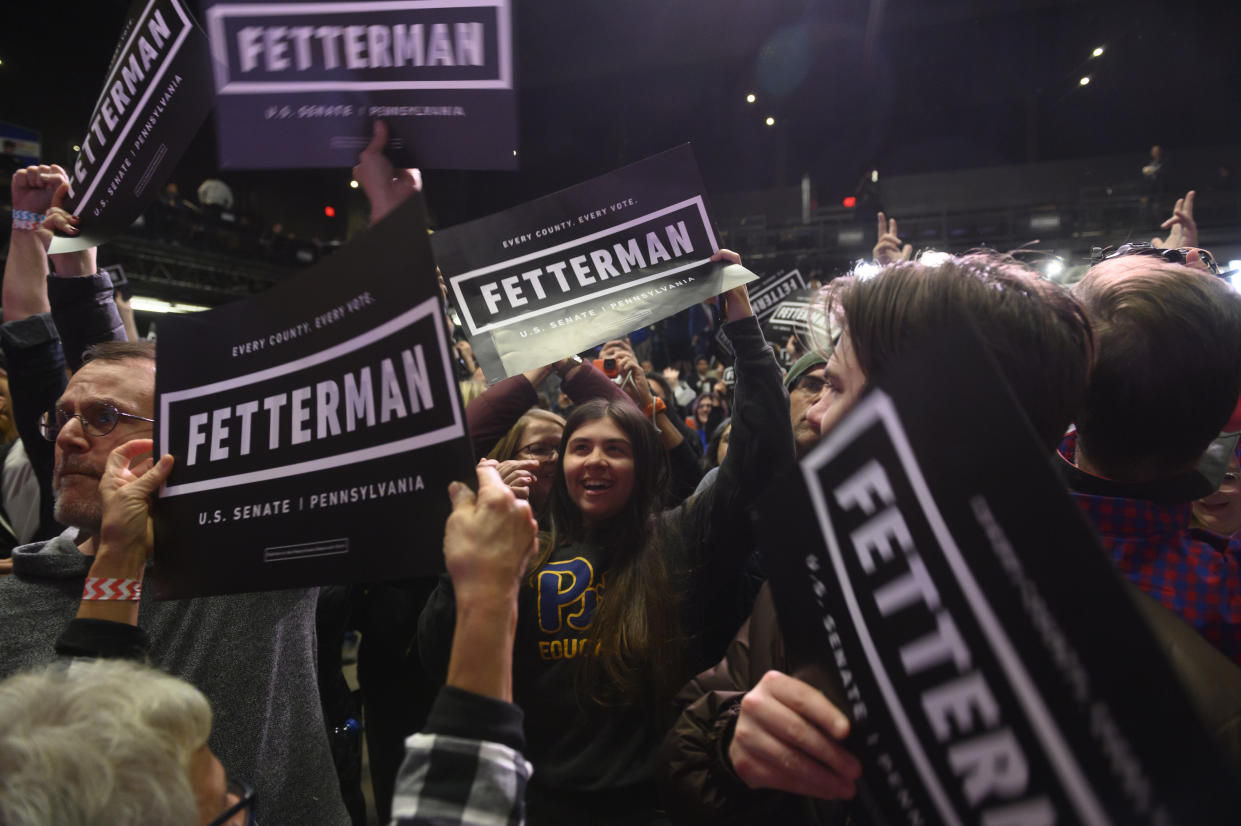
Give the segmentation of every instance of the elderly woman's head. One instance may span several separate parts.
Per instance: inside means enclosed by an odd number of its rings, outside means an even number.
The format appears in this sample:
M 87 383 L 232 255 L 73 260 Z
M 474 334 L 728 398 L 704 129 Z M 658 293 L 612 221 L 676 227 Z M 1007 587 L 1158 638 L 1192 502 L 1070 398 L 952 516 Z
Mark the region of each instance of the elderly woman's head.
M 0 683 L 0 821 L 8 826 L 117 824 L 247 824 L 245 809 L 220 819 L 240 798 L 229 791 L 224 770 L 207 745 L 212 717 L 207 699 L 190 684 L 147 667 L 124 661 L 99 661 L 55 666 L 16 675 Z

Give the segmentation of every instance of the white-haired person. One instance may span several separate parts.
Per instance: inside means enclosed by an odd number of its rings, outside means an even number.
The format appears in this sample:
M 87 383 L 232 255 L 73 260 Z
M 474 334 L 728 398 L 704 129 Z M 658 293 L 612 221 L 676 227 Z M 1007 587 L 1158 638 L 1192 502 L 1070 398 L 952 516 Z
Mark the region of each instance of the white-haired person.
M 207 746 L 213 716 L 205 696 L 190 684 L 138 663 L 125 660 L 74 661 L 16 675 L 0 683 L 0 821 L 8 826 L 81 826 L 88 824 L 185 824 L 241 826 L 250 822 L 254 796 L 247 786 L 228 782 L 223 767 Z

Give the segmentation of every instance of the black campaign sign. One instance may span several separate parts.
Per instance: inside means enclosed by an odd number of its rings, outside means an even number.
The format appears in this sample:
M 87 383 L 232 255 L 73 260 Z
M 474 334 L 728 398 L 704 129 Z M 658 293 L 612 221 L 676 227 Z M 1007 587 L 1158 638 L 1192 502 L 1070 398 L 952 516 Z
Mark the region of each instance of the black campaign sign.
M 431 240 L 454 301 L 483 370 L 491 381 L 537 367 L 643 327 L 756 277 L 742 268 L 708 261 L 719 245 L 691 149 L 686 145 L 505 212 L 436 233 Z
M 1083 521 L 977 339 L 964 323 L 895 368 L 803 461 L 800 475 L 775 487 L 763 504 L 765 552 L 792 673 L 818 686 L 854 722 L 847 746 L 864 761 L 862 799 L 879 824 L 1054 823 L 1214 823 L 1235 820 L 1236 804 L 1211 742 L 1118 575 Z
M 71 173 L 71 193 L 64 207 L 81 218 L 79 236 L 53 239 L 51 253 L 69 252 L 95 246 L 128 228 L 160 191 L 211 108 L 213 99 L 206 37 L 191 16 L 183 0 L 148 0 L 133 5 Z
M 782 301 L 791 294 L 806 288 L 805 278 L 796 269 L 762 279 L 752 288 L 750 298 L 753 310 L 760 323 L 766 323 Z
M 214 2 L 205 14 L 215 68 L 221 165 L 227 168 L 310 167 L 349 167 L 370 140 L 372 120 L 383 119 L 390 129 L 388 154 L 398 165 L 466 169 L 515 169 L 518 160 L 510 0 L 383 0 L 379 2 L 310 2 L 284 3 Z
M 315 268 L 259 296 L 220 309 L 161 322 L 157 379 L 157 448 L 177 458 L 158 508 L 156 581 L 160 598 L 403 577 L 433 572 L 441 566 L 439 535 L 449 509 L 444 487 L 453 479 L 467 479 L 472 461 L 448 346 L 447 332 L 419 200 L 415 199 Z

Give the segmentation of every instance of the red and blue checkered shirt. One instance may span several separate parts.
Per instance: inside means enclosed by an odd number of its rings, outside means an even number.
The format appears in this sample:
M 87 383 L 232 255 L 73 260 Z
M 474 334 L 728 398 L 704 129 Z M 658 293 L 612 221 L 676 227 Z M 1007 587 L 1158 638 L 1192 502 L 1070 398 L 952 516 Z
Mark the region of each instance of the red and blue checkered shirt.
M 1241 558 L 1235 552 L 1237 544 L 1231 542 L 1223 552 L 1190 531 L 1192 502 L 1168 504 L 1147 500 L 1087 494 L 1071 491 L 1072 497 L 1095 528 L 1104 547 L 1122 573 L 1144 591 L 1195 627 L 1207 640 L 1232 659 L 1241 665 Z M 1071 463 L 1074 446 L 1070 438 L 1061 447 L 1062 456 Z

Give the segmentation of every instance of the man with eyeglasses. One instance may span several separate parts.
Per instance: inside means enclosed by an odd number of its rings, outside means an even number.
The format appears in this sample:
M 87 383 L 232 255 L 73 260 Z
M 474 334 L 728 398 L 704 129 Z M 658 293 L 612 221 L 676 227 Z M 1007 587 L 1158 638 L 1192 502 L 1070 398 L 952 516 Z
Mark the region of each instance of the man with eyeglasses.
M 142 595 L 144 564 L 106 551 L 100 482 L 113 449 L 137 439 L 149 439 L 153 431 L 155 383 L 154 345 L 148 342 L 111 342 L 96 346 L 41 423 L 42 435 L 56 444 L 53 478 L 56 518 L 70 529 L 51 540 L 14 549 L 14 575 L 0 579 L 0 678 L 51 661 L 55 652 L 67 655 L 142 657 L 146 651 L 158 667 L 193 684 L 209 698 L 216 717 L 209 744 L 232 775 L 253 781 L 263 824 L 348 824 L 324 728 L 316 678 L 314 623 L 317 591 L 304 589 L 159 602 Z M 105 626 L 79 622 L 60 641 L 56 638 L 83 605 L 132 613 L 138 625 L 119 637 Z

